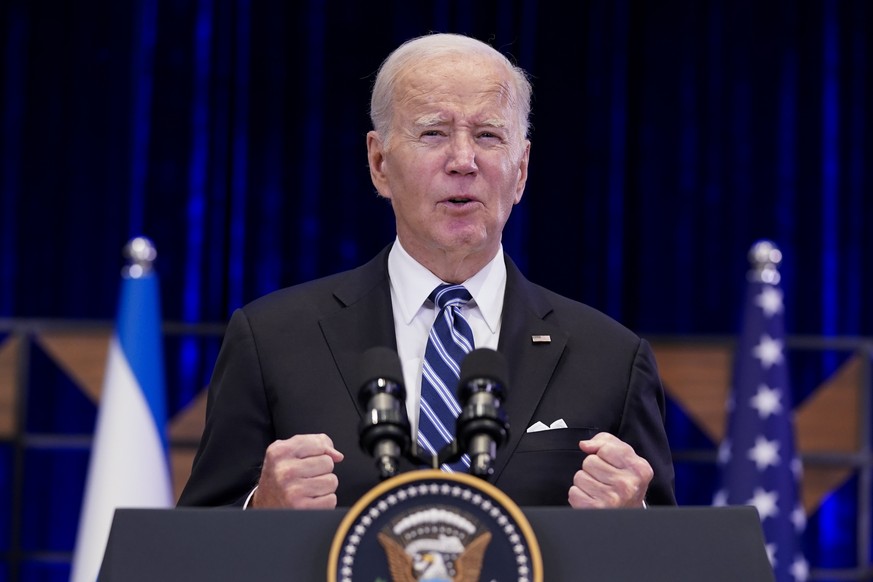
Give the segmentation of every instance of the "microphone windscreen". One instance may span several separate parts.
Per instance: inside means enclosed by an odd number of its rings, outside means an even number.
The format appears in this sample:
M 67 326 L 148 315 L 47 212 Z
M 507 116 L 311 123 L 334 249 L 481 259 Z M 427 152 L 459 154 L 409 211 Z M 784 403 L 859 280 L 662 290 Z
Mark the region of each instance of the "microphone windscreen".
M 403 375 L 400 360 L 398 354 L 392 349 L 382 346 L 377 346 L 369 349 L 362 354 L 359 365 L 359 386 L 364 386 L 373 381 L 382 378 L 403 386 Z
M 500 353 L 490 348 L 477 348 L 466 355 L 461 364 L 459 386 L 463 387 L 472 381 L 482 379 L 490 380 L 502 386 L 506 391 L 508 374 L 508 366 L 505 357 Z

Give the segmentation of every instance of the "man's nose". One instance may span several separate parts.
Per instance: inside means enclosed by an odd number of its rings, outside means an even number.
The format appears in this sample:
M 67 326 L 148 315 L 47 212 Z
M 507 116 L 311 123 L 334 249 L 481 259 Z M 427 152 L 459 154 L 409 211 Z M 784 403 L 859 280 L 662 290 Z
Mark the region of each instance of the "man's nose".
M 450 173 L 466 174 L 475 173 L 478 169 L 476 163 L 476 154 L 474 141 L 472 137 L 466 134 L 455 134 L 452 138 L 449 147 L 448 158 L 446 166 L 446 171 Z

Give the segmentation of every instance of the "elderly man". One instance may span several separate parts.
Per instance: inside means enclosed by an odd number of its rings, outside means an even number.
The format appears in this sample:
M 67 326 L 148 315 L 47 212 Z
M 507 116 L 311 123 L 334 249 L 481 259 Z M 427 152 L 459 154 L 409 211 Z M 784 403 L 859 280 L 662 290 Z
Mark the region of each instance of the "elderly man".
M 450 396 L 433 401 L 434 369 L 428 361 L 429 330 L 436 321 L 460 322 L 467 336 L 458 344 L 495 349 L 507 357 L 511 389 L 504 408 L 513 426 L 494 463 L 492 482 L 519 505 L 568 505 L 574 507 L 629 507 L 675 503 L 671 457 L 664 428 L 664 397 L 653 355 L 646 341 L 598 311 L 529 282 L 502 250 L 502 231 L 514 205 L 521 201 L 528 174 L 530 143 L 527 138 L 532 89 L 525 73 L 492 47 L 463 35 L 431 34 L 408 41 L 393 52 L 381 66 L 373 88 L 367 148 L 371 179 L 380 196 L 390 201 L 396 218 L 396 239 L 377 256 L 360 268 L 271 293 L 234 312 L 210 383 L 205 431 L 180 505 L 237 505 L 249 507 L 329 508 L 351 505 L 377 482 L 372 459 L 358 447 L 358 425 L 364 409 L 358 404 L 355 368 L 358 357 L 374 345 L 395 348 L 401 360 L 411 428 L 422 448 L 436 450 L 432 425 L 450 435 L 452 421 L 440 421 L 439 405 L 458 412 Z M 442 306 L 444 295 L 452 295 L 451 306 Z

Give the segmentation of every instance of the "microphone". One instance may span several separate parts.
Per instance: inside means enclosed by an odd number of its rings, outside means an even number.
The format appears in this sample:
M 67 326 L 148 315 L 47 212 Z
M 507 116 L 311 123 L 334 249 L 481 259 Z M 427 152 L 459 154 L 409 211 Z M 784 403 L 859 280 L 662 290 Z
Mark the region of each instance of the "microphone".
M 366 351 L 361 357 L 359 366 L 360 388 L 358 396 L 359 401 L 365 412 L 359 426 L 359 444 L 364 451 L 375 458 L 380 479 L 384 480 L 397 474 L 399 461 L 406 453 L 410 445 L 410 427 L 405 404 L 406 393 L 402 380 L 402 370 L 398 354 L 387 347 L 375 347 Z
M 508 374 L 508 367 L 504 356 L 497 351 L 486 348 L 479 348 L 470 352 L 461 363 L 458 396 L 462 409 L 456 423 L 456 438 L 462 450 L 466 450 L 471 459 L 470 472 L 474 475 L 486 479 L 494 473 L 493 465 L 497 449 L 506 442 L 509 432 L 509 424 L 505 414 L 501 407 L 505 399 Z

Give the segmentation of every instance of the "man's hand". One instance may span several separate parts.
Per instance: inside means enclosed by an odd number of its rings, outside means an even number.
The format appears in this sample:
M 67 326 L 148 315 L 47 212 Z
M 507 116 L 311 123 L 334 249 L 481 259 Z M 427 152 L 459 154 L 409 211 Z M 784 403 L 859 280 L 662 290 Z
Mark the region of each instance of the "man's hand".
M 337 503 L 336 491 L 338 484 L 338 478 L 333 472 L 335 463 L 342 461 L 344 455 L 333 447 L 332 441 L 326 434 L 296 435 L 289 439 L 275 441 L 267 448 L 258 486 L 249 506 L 261 508 L 334 509 Z
M 631 446 L 609 433 L 601 432 L 590 439 L 579 443 L 580 449 L 587 454 L 579 471 L 574 475 L 573 484 L 569 491 L 568 498 L 570 505 L 575 508 L 594 508 L 643 507 L 646 491 L 654 475 L 653 470 L 648 462 L 636 454 Z

